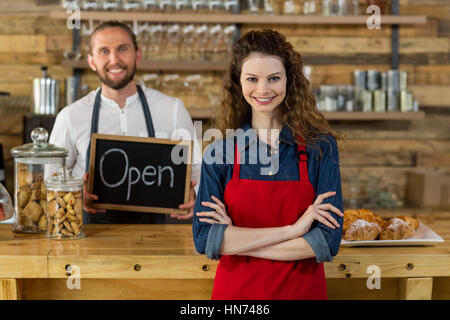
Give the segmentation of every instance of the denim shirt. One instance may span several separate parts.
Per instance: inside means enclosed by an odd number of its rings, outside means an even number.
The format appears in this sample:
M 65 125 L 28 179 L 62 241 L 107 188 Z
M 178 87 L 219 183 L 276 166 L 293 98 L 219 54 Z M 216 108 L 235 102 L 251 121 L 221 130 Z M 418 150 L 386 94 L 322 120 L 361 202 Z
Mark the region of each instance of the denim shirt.
M 278 142 L 278 153 L 272 152 L 258 137 L 248 122 L 241 129 L 236 131 L 234 138 L 216 140 L 206 148 L 202 163 L 200 184 L 195 205 L 194 212 L 211 211 L 211 208 L 201 205 L 202 201 L 214 202 L 211 198 L 212 194 L 224 202 L 224 191 L 232 176 L 233 170 L 235 142 L 237 142 L 237 149 L 241 154 L 242 161 L 239 178 L 244 179 L 275 181 L 299 180 L 298 153 L 297 147 L 290 129 L 284 126 L 280 132 Z M 338 150 L 336 140 L 330 136 L 321 136 L 322 139 L 317 141 L 313 147 L 306 147 L 308 176 L 317 196 L 328 191 L 336 191 L 336 195 L 326 199 L 321 203 L 329 203 L 343 212 L 343 207 Z M 318 263 L 332 260 L 333 256 L 337 255 L 342 235 L 343 218 L 330 211 L 328 211 L 337 221 L 341 227 L 332 229 L 319 222 L 314 221 L 310 229 L 303 237 L 313 249 Z M 219 251 L 227 224 L 211 224 L 199 221 L 199 217 L 195 213 L 193 221 L 193 234 L 196 250 L 201 254 L 206 254 L 208 258 L 216 260 L 220 258 Z M 272 158 L 272 162 L 268 164 L 266 157 Z M 319 157 L 319 151 L 317 147 L 322 151 L 322 157 Z M 275 155 L 279 160 L 274 160 Z M 272 174 L 266 173 L 270 170 Z

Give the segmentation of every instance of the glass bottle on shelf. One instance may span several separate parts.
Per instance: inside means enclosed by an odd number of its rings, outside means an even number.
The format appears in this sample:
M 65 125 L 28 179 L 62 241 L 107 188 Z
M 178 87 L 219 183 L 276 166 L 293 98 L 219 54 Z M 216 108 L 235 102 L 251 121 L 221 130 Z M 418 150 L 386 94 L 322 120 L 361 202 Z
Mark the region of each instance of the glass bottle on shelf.
M 194 54 L 195 60 L 199 60 L 204 61 L 206 58 L 206 53 L 205 55 L 206 48 L 208 41 L 208 27 L 204 24 L 199 26 L 196 29 L 196 35 L 195 50 Z
M 61 4 L 62 8 L 66 10 L 66 9 L 73 8 L 79 8 L 80 6 L 79 0 L 61 0 Z
M 239 1 L 237 0 L 225 0 L 224 3 L 224 7 L 226 12 L 231 13 L 239 13 Z
M 275 13 L 275 1 L 273 0 L 264 0 L 264 14 L 269 15 L 274 15 Z
M 258 15 L 259 13 L 259 0 L 248 0 L 248 6 L 249 14 Z
M 162 12 L 169 13 L 173 13 L 175 10 L 175 1 L 173 0 L 159 0 L 159 10 Z
M 223 0 L 209 0 L 208 3 L 209 12 L 212 13 L 222 13 L 225 9 Z
M 295 14 L 295 5 L 294 0 L 285 0 L 283 4 L 283 14 L 287 15 L 291 15 Z
M 178 60 L 179 58 L 179 49 L 181 38 L 180 27 L 178 24 L 174 24 L 167 27 L 167 41 L 164 58 L 166 60 Z
M 195 26 L 192 24 L 188 24 L 182 28 L 182 33 L 183 35 L 181 43 L 180 54 L 180 59 L 190 61 L 188 60 L 193 60 L 193 47 L 195 40 Z
M 88 10 L 86 11 L 93 10 L 97 10 L 101 9 L 101 3 L 100 1 L 98 2 L 94 0 L 83 0 L 81 3 L 81 9 L 84 10 Z
M 234 38 L 237 29 L 235 25 L 232 25 L 225 27 L 223 31 L 224 35 L 224 39 L 226 48 L 226 51 L 225 60 L 229 60 L 231 58 L 232 54 L 233 46 L 234 42 Z
M 156 0 L 142 0 L 142 6 L 146 11 L 151 12 L 157 12 L 159 10 L 158 7 L 158 1 Z
M 106 11 L 117 11 L 121 10 L 121 5 L 120 0 L 104 0 L 102 4 L 102 9 Z
M 208 13 L 209 11 L 207 0 L 192 0 L 192 9 L 194 12 L 195 13 Z
M 191 0 L 175 0 L 175 8 L 178 13 L 183 12 L 188 12 L 192 10 L 192 5 Z
M 218 24 L 213 26 L 209 29 L 209 33 L 208 42 L 206 45 L 207 47 L 205 51 L 205 60 L 211 61 L 216 59 L 215 55 L 219 53 L 219 49 L 218 46 L 220 41 L 222 30 L 221 26 L 222 25 Z

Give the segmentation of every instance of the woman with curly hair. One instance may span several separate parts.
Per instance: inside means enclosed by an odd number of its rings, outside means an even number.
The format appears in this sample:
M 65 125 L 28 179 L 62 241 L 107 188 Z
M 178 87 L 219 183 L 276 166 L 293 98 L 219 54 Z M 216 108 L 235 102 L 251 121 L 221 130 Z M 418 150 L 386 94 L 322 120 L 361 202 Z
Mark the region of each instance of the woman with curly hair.
M 323 261 L 331 261 L 338 251 L 342 233 L 343 214 L 338 150 L 336 141 L 339 137 L 331 128 L 318 110 L 308 82 L 303 73 L 303 60 L 281 33 L 270 30 L 248 32 L 236 43 L 225 81 L 224 94 L 221 109 L 216 113 L 215 124 L 222 133 L 227 135 L 225 139 L 218 139 L 208 146 L 204 153 L 199 190 L 194 212 L 193 233 L 196 250 L 212 259 L 220 259 L 215 278 L 212 299 L 326 299 L 326 284 L 323 265 Z

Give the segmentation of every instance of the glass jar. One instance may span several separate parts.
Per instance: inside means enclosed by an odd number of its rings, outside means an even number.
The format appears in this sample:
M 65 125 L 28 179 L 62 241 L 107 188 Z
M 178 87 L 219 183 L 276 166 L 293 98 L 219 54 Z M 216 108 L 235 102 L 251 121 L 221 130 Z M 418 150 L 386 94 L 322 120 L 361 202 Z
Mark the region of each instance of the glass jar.
M 10 196 L 8 192 L 4 186 L 0 183 L 0 221 L 8 220 L 14 216 L 14 209 L 12 201 Z
M 47 214 L 47 225 L 46 232 L 47 238 L 60 240 L 65 239 L 78 239 L 84 237 L 83 226 L 83 214 L 82 209 L 83 205 L 82 196 L 83 180 L 80 178 L 72 177 L 70 169 L 64 168 L 60 168 L 57 175 L 46 179 L 45 184 L 46 188 Z
M 15 193 L 14 197 L 15 207 L 15 216 L 13 226 L 13 231 L 17 233 L 44 233 L 47 228 L 45 179 L 53 174 L 58 172 L 59 168 L 65 165 L 65 158 L 69 152 L 66 149 L 47 143 L 48 137 L 48 132 L 43 128 L 35 128 L 31 133 L 32 142 L 21 146 L 14 147 L 11 151 L 12 156 L 15 162 Z

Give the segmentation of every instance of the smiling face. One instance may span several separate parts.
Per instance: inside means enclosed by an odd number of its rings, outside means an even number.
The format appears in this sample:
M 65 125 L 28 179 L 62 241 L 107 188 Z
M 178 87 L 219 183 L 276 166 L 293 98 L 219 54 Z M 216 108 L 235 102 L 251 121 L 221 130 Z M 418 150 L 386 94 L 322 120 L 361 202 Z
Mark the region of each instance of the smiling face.
M 128 85 L 134 78 L 136 71 L 136 64 L 141 60 L 141 50 L 136 51 L 131 38 L 126 31 L 119 27 L 113 27 L 99 31 L 92 37 L 91 42 L 92 52 L 88 56 L 88 63 L 92 70 L 96 72 L 103 83 L 108 87 L 112 89 L 119 90 Z
M 259 112 L 272 113 L 283 101 L 286 95 L 286 84 L 287 82 L 286 71 L 280 58 L 276 56 L 263 55 L 258 53 L 253 53 L 245 60 L 242 66 L 240 81 L 242 88 L 242 92 L 245 99 L 251 106 L 253 112 Z

